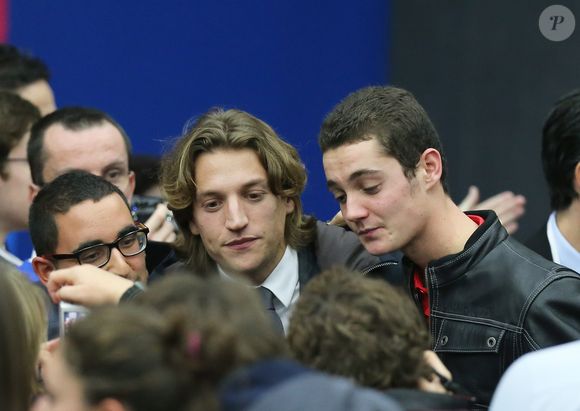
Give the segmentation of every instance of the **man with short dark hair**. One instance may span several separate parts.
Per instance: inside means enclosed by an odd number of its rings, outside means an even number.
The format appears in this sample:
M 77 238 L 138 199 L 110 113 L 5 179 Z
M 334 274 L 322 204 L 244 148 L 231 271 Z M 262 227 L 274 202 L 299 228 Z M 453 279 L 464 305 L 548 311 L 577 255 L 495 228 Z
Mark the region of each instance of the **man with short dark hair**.
M 115 296 L 109 300 L 97 301 L 103 303 L 117 302 L 126 291 L 135 283 L 146 284 L 148 277 L 145 256 L 148 229 L 143 225 L 133 221 L 130 208 L 124 195 L 118 188 L 100 177 L 81 171 L 73 171 L 60 176 L 44 187 L 34 199 L 30 211 L 30 234 L 37 253 L 32 262 L 35 272 L 46 286 L 52 272 L 70 267 L 85 266 L 94 266 L 92 272 L 97 282 L 100 275 L 106 280 L 110 277 L 99 272 L 105 270 L 127 280 L 115 283 L 111 288 L 107 285 L 109 294 L 116 292 Z M 88 289 L 83 291 L 89 295 L 78 294 L 66 297 L 66 286 L 60 290 L 62 297 L 69 301 L 85 305 L 95 305 L 95 299 L 102 297 L 99 291 Z M 52 320 L 48 330 L 51 337 L 55 336 L 59 325 Z M 121 287 L 115 287 L 120 283 Z
M 50 74 L 48 68 L 43 61 L 9 44 L 0 44 L 0 90 L 10 91 L 19 95 L 34 104 L 40 111 L 42 115 L 46 115 L 56 109 L 54 94 L 48 82 L 50 78 Z
M 27 160 L 26 149 L 32 124 L 40 118 L 40 114 L 38 110 L 33 104 L 10 92 L 0 91 L 0 258 L 18 267 L 23 263 L 19 258 L 6 250 L 5 245 L 6 238 L 9 232 L 17 230 L 23 230 L 28 227 L 29 187 L 31 180 Z
M 544 173 L 550 193 L 550 199 L 552 212 L 549 217 L 548 222 L 533 236 L 529 239 L 526 245 L 546 258 L 580 272 L 580 90 L 575 90 L 558 101 L 548 117 L 543 129 L 542 148 L 542 158 Z
M 428 322 L 434 350 L 453 374 L 455 380 L 485 403 L 489 400 L 501 375 L 514 360 L 527 352 L 580 338 L 580 276 L 575 272 L 546 260 L 510 238 L 493 211 L 476 211 L 464 213 L 453 203 L 447 192 L 445 159 L 438 135 L 426 112 L 408 91 L 392 87 L 369 87 L 352 93 L 333 109 L 322 125 L 319 141 L 323 154 L 323 163 L 329 189 L 339 203 L 345 220 L 371 254 L 378 255 L 400 249 L 405 254 L 404 267 L 410 292 Z
M 35 191 L 58 176 L 70 170 L 83 170 L 102 177 L 118 187 L 130 202 L 132 198 L 135 186 L 135 175 L 129 168 L 129 158 L 131 154 L 131 143 L 128 136 L 121 126 L 109 115 L 97 109 L 81 107 L 66 107 L 58 110 L 44 117 L 33 126 L 28 147 L 28 159 Z M 169 212 L 164 205 L 160 205 L 154 214 L 145 223 L 151 230 L 151 240 L 171 242 L 175 239 L 174 225 L 167 217 Z

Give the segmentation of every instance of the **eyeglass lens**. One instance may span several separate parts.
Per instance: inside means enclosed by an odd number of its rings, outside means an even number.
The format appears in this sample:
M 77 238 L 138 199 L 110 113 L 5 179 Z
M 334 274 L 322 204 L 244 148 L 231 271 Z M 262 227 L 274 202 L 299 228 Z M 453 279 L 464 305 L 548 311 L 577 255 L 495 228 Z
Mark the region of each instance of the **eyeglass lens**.
M 80 252 L 78 257 L 81 264 L 90 264 L 100 267 L 106 264 L 110 258 L 111 248 L 114 247 L 118 249 L 124 257 L 129 257 L 138 254 L 144 250 L 146 246 L 146 233 L 141 231 L 130 233 L 118 239 L 115 243 L 108 245 L 109 244 L 96 245 Z

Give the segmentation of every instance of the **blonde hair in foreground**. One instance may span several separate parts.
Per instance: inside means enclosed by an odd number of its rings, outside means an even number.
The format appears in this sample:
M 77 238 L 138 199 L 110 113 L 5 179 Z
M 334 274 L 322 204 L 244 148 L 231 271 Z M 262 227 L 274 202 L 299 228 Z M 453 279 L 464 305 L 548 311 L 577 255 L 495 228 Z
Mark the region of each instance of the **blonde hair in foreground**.
M 0 262 L 0 409 L 13 411 L 28 410 L 32 397 L 40 392 L 40 387 L 36 380 L 36 368 L 41 344 L 46 338 L 47 321 L 46 314 L 46 302 L 41 290 L 29 282 L 22 273 L 7 264 Z

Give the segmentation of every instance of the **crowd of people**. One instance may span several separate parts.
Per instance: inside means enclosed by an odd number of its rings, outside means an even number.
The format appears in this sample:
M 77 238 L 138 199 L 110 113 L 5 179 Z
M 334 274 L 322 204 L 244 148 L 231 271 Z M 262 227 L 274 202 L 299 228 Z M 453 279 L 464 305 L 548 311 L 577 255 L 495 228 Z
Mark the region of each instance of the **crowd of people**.
M 0 409 L 9 411 L 304 410 L 577 409 L 575 357 L 580 347 L 580 141 L 580 90 L 558 100 L 543 129 L 542 156 L 553 212 L 526 247 L 510 236 L 524 211 L 525 197 L 505 192 L 479 203 L 475 187 L 459 206 L 449 197 L 447 165 L 442 143 L 428 115 L 409 91 L 389 86 L 366 87 L 347 95 L 323 120 L 318 138 L 328 187 L 341 210 L 329 224 L 304 213 L 301 197 L 306 184 L 306 170 L 296 150 L 260 119 L 243 110 L 215 108 L 194 119 L 161 160 L 133 157 L 131 140 L 120 124 L 104 111 L 85 107 L 56 107 L 48 69 L 41 60 L 13 46 L 0 44 Z M 29 260 L 19 259 L 4 246 L 10 231 L 28 229 L 35 250 Z M 78 305 L 91 312 L 77 317 Z

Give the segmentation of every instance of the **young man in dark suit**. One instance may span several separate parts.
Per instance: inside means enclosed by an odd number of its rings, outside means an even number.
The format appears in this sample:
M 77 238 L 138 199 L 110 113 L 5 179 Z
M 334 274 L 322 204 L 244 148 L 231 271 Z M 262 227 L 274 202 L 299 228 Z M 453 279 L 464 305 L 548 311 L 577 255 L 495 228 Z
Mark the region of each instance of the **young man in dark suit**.
M 576 90 L 560 99 L 551 112 L 543 128 L 542 149 L 542 160 L 545 177 L 549 187 L 552 212 L 547 222 L 527 241 L 526 245 L 546 258 L 580 272 L 580 95 L 580 90 Z

